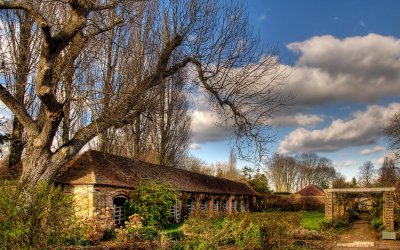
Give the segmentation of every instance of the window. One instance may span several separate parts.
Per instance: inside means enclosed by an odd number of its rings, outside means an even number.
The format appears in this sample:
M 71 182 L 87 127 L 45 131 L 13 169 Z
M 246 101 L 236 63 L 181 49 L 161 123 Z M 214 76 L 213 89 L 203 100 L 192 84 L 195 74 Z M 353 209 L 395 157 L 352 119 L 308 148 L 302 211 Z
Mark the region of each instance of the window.
M 228 212 L 228 201 L 227 200 L 223 200 L 222 204 L 223 208 L 223 212 Z
M 232 212 L 236 212 L 237 210 L 237 205 L 235 200 L 233 198 L 232 203 Z
M 177 199 L 174 204 L 171 208 L 170 212 L 170 216 L 169 218 L 171 221 L 178 222 L 180 221 L 180 212 L 179 207 Z
M 115 224 L 119 226 L 122 225 L 123 225 L 124 219 L 124 213 L 123 208 L 126 201 L 127 203 L 127 198 L 124 196 L 118 196 L 114 198 L 113 197 L 113 201 L 114 215 L 113 214 Z
M 194 211 L 195 208 L 194 201 L 193 199 L 188 199 L 187 204 L 187 209 L 190 214 L 192 211 Z
M 207 199 L 203 199 L 201 203 L 201 211 L 206 211 L 208 208 L 208 200 Z
M 219 206 L 219 202 L 220 203 L 218 199 L 215 199 L 214 202 L 213 210 L 214 212 L 218 212 L 220 210 Z

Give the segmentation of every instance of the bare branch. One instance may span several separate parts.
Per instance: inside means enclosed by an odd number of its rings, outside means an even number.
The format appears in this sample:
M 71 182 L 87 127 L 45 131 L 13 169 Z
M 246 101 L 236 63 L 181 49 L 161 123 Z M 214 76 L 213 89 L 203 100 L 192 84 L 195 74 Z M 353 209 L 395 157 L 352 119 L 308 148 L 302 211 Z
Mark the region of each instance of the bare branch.
M 33 134 L 37 134 L 39 130 L 35 122 L 28 113 L 23 105 L 24 104 L 19 103 L 10 93 L 7 89 L 0 84 L 0 99 L 13 113 L 28 131 L 28 133 Z

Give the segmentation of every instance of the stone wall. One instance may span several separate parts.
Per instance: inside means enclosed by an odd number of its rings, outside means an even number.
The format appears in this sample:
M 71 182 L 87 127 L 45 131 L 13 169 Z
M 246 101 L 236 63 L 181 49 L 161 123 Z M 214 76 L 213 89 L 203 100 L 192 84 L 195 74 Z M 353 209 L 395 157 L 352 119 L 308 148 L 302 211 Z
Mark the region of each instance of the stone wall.
M 107 186 L 81 185 L 68 187 L 69 191 L 74 194 L 74 198 L 77 215 L 83 217 L 96 217 L 102 220 L 108 221 L 108 220 L 113 219 L 113 199 L 119 196 L 129 198 L 133 189 L 111 187 Z M 214 211 L 214 200 L 219 200 L 218 212 L 223 213 L 223 208 L 222 201 L 227 199 L 228 205 L 228 213 L 241 212 L 249 211 L 255 208 L 256 202 L 256 197 L 250 196 L 221 195 L 203 194 L 195 194 L 185 193 L 179 195 L 180 202 L 178 202 L 178 208 L 180 211 L 179 215 L 188 216 L 187 206 L 187 202 L 189 199 L 193 199 L 196 210 L 200 211 L 201 204 L 202 200 L 207 200 L 207 210 L 211 212 Z M 234 200 L 235 201 L 236 209 L 231 208 Z

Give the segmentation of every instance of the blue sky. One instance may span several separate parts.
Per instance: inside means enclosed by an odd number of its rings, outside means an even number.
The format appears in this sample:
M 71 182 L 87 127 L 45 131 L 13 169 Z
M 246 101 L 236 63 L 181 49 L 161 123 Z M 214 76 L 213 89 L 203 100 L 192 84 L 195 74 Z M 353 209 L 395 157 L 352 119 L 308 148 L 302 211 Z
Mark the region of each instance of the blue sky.
M 366 161 L 372 161 L 378 169 L 387 151 L 385 141 L 381 135 L 381 129 L 389 117 L 400 108 L 400 1 L 375 1 L 359 0 L 325 1 L 253 0 L 247 2 L 251 24 L 260 35 L 263 44 L 280 48 L 280 61 L 289 73 L 284 90 L 296 94 L 295 105 L 276 116 L 273 121 L 276 126 L 276 141 L 270 145 L 272 153 L 278 151 L 293 154 L 304 152 L 314 152 L 333 160 L 335 167 L 349 179 L 357 174 L 358 168 Z M 200 110 L 193 116 L 194 134 L 191 153 L 207 162 L 227 161 L 229 154 L 229 131 L 213 127 L 214 116 Z M 239 162 L 240 167 L 249 163 Z

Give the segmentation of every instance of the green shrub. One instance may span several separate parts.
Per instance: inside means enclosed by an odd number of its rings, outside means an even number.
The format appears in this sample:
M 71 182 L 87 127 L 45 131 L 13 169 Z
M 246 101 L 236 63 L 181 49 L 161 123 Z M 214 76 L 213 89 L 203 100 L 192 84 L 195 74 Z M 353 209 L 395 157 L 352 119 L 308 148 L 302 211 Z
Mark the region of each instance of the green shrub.
M 233 245 L 241 249 L 275 249 L 288 245 L 292 230 L 300 226 L 300 217 L 295 213 L 243 213 L 225 216 L 218 215 L 207 213 L 201 213 L 196 216 L 192 215 L 186 220 L 182 227 L 185 236 L 183 242 L 185 249 L 190 249 L 197 244 L 201 246 L 206 246 L 210 249 L 215 249 L 219 246 L 229 245 Z
M 174 241 L 178 241 L 182 239 L 183 237 L 183 231 L 180 229 L 172 229 L 174 230 L 169 230 L 165 231 L 166 236 L 171 240 Z
M 50 245 L 63 243 L 70 240 L 76 242 L 80 241 L 79 237 L 72 235 L 75 224 L 74 210 L 72 204 L 72 196 L 67 194 L 59 187 L 42 182 L 31 188 L 26 188 L 11 182 L 0 182 L 0 249 L 10 249 L 41 248 Z
M 116 238 L 116 234 L 114 229 L 106 229 L 103 235 L 102 240 L 115 240 Z
M 153 182 L 148 182 L 144 183 L 140 183 L 137 188 L 133 191 L 132 195 L 132 199 L 125 203 L 125 207 L 126 215 L 136 214 L 140 215 L 143 219 L 143 224 L 147 226 L 151 226 L 164 227 L 169 224 L 168 219 L 170 215 L 170 209 L 176 201 L 177 197 L 177 191 L 167 185 L 161 183 Z
M 328 220 L 324 219 L 326 220 L 324 220 L 320 222 L 320 226 L 322 230 L 337 229 L 344 229 L 349 227 L 350 225 L 349 221 L 344 219 Z
M 145 226 L 143 227 L 138 229 L 139 236 L 142 240 L 151 241 L 156 240 L 159 236 L 159 229 L 154 226 Z
M 377 218 L 373 218 L 370 222 L 371 225 L 373 229 L 379 231 L 383 229 L 384 228 L 384 224 L 382 220 L 383 219 Z

